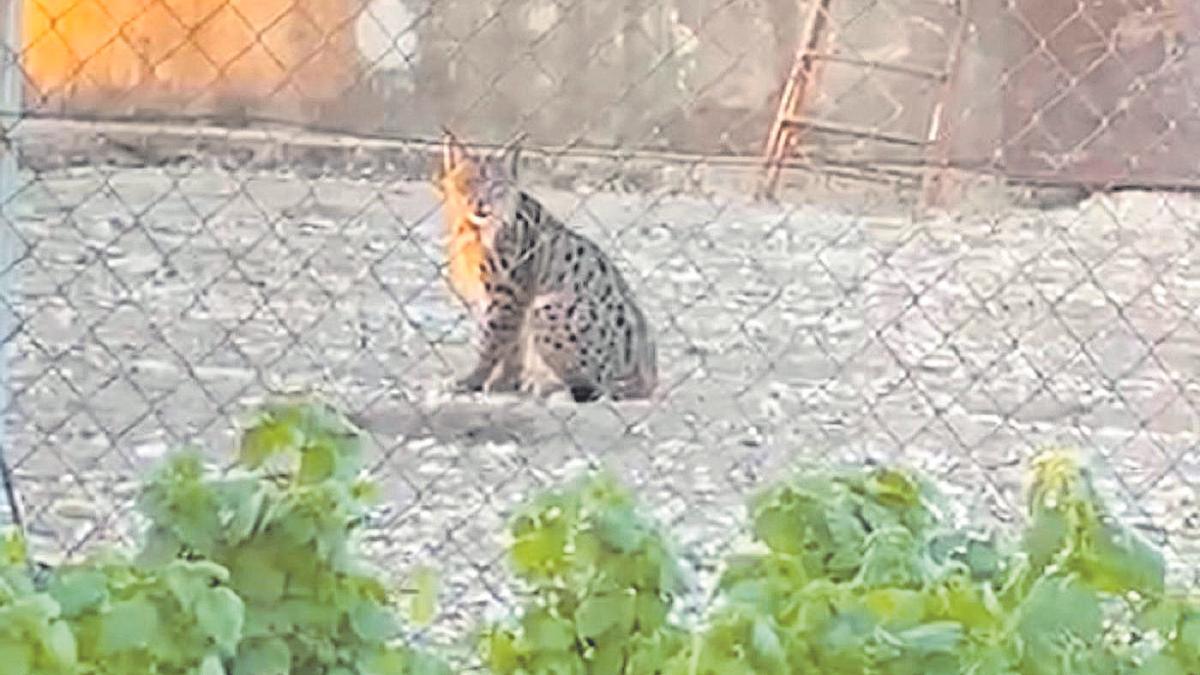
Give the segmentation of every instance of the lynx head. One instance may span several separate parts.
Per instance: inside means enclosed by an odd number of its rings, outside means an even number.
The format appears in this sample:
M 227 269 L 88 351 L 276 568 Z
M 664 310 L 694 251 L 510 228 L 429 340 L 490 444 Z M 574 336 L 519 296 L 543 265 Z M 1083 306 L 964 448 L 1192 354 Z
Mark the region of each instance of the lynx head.
M 493 244 L 497 231 L 506 224 L 513 222 L 517 210 L 519 191 L 517 183 L 520 154 L 519 139 L 493 152 L 477 156 L 466 149 L 450 132 L 446 130 L 443 147 L 441 190 L 448 207 L 456 210 L 458 218 L 476 229 L 483 244 L 490 248 Z

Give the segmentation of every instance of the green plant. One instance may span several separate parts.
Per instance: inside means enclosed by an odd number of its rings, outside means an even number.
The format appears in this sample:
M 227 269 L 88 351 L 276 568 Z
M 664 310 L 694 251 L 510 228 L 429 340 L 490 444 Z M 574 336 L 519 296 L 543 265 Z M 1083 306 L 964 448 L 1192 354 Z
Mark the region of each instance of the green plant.
M 656 673 L 684 644 L 685 633 L 667 621 L 681 584 L 680 567 L 667 541 L 652 523 L 640 515 L 631 495 L 604 473 L 537 497 L 517 514 L 510 527 L 509 559 L 518 577 L 532 588 L 532 597 L 512 625 L 490 627 L 483 642 L 490 671 L 500 674 L 531 673 L 579 674 Z
M 27 573 L 26 563 L 27 557 L 23 538 L 17 532 L 9 532 L 0 539 L 0 673 L 7 674 L 45 673 L 49 675 L 74 672 L 78 662 L 76 640 L 71 628 L 60 616 L 60 608 L 54 600 L 35 589 Z
M 692 675 L 734 675 L 738 673 L 908 674 L 1045 675 L 1196 673 L 1200 622 L 1195 605 L 1164 595 L 1164 562 L 1157 552 L 1106 515 L 1088 476 L 1071 454 L 1055 449 L 1035 459 L 1029 497 L 1029 524 L 1018 545 L 947 530 L 936 519 L 940 497 L 914 474 L 891 469 L 806 475 L 765 492 L 752 506 L 752 530 L 763 551 L 730 557 L 705 629 L 686 656 L 678 657 L 671 672 Z
M 1163 556 L 1106 510 L 1087 471 L 1071 453 L 1053 449 L 1034 458 L 1027 495 L 1027 527 L 1015 538 L 952 530 L 943 521 L 942 497 L 916 473 L 889 468 L 804 472 L 765 491 L 749 504 L 753 547 L 729 556 L 701 627 L 692 631 L 669 618 L 685 585 L 673 546 L 632 497 L 607 474 L 592 475 L 536 496 L 519 509 L 509 525 L 508 560 L 530 594 L 518 614 L 484 629 L 482 649 L 486 669 L 498 675 L 712 675 L 818 673 L 824 675 L 1200 675 L 1200 600 L 1167 587 Z M 340 415 L 320 403 L 288 402 L 266 406 L 249 422 L 230 470 L 210 470 L 196 451 L 177 452 L 147 477 L 137 506 L 149 522 L 137 553 L 104 552 L 33 581 L 23 539 L 15 533 L 0 537 L 0 675 L 251 675 L 294 673 L 333 675 L 444 675 L 451 671 L 444 661 L 405 645 L 396 608 L 400 596 L 359 553 L 355 537 L 376 490 L 360 479 L 360 434 Z M 419 568 L 405 592 L 411 599 L 411 620 L 428 622 L 435 612 L 437 576 Z
M 341 415 L 321 404 L 291 402 L 266 406 L 246 429 L 234 469 L 219 474 L 206 469 L 198 452 L 186 451 L 173 455 L 147 479 L 137 507 L 150 521 L 141 549 L 133 557 L 111 553 L 54 572 L 44 589 L 35 589 L 24 573 L 20 538 L 7 539 L 0 585 L 0 674 L 116 673 L 196 673 L 200 675 L 270 675 L 296 672 L 335 675 L 433 674 L 450 672 L 442 662 L 398 644 L 399 624 L 393 606 L 396 596 L 358 552 L 352 537 L 375 491 L 369 483 L 359 482 L 359 434 Z M 431 585 L 425 576 L 418 603 L 428 615 Z

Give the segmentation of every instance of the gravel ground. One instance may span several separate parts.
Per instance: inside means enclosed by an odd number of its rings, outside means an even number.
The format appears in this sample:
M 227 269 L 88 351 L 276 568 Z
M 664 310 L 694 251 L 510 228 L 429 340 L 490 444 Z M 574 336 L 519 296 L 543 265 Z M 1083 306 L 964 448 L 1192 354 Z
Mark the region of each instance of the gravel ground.
M 1043 443 L 1074 443 L 1092 452 L 1105 490 L 1116 505 L 1174 553 L 1173 573 L 1195 579 L 1200 566 L 1196 433 L 1200 327 L 1192 321 L 1200 295 L 1196 245 L 1200 202 L 1187 196 L 1129 193 L 1094 198 L 1074 207 L 919 220 L 858 216 L 853 208 L 771 207 L 735 200 L 534 190 L 553 210 L 601 243 L 626 271 L 657 331 L 664 392 L 656 401 L 577 406 L 562 399 L 449 396 L 443 384 L 470 364 L 470 327 L 440 278 L 441 225 L 436 198 L 426 184 L 304 179 L 288 173 L 226 171 L 182 166 L 172 169 L 76 168 L 29 174 L 18 207 L 18 229 L 26 244 L 21 261 L 11 444 L 31 529 L 48 555 L 120 536 L 111 526 L 136 475 L 175 444 L 198 440 L 219 454 L 229 447 L 231 417 L 269 390 L 314 386 L 350 409 L 371 433 L 374 470 L 390 499 L 372 548 L 392 570 L 435 560 L 447 577 L 437 636 L 459 635 L 471 617 L 509 603 L 497 535 L 513 501 L 590 464 L 612 465 L 674 528 L 690 555 L 716 555 L 733 537 L 745 495 L 793 461 L 837 462 L 870 458 L 907 463 L 944 478 L 947 494 L 968 510 L 1010 520 L 1019 509 L 1022 460 Z

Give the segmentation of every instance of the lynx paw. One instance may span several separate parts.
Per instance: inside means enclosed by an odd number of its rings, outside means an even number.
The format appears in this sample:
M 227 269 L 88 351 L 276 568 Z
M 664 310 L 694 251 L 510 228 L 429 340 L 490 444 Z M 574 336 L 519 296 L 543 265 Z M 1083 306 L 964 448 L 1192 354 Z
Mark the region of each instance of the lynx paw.
M 477 376 L 474 372 L 466 376 L 454 380 L 450 383 L 449 388 L 453 393 L 476 393 L 484 391 L 485 378 Z

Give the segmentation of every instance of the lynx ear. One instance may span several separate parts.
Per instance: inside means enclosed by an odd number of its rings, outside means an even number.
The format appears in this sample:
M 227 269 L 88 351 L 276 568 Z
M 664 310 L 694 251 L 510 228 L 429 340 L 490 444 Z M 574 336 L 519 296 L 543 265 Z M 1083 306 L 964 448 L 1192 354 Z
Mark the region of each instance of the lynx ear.
M 514 183 L 517 179 L 519 174 L 519 166 L 522 147 L 526 134 L 522 133 L 507 143 L 498 151 L 496 160 L 507 179 Z
M 448 175 L 453 172 L 462 164 L 467 161 L 469 156 L 466 149 L 448 129 L 443 128 L 444 135 L 443 140 L 443 173 Z
M 521 148 L 517 145 L 504 151 L 500 159 L 504 174 L 510 181 L 515 182 L 518 176 L 518 169 L 520 160 Z

